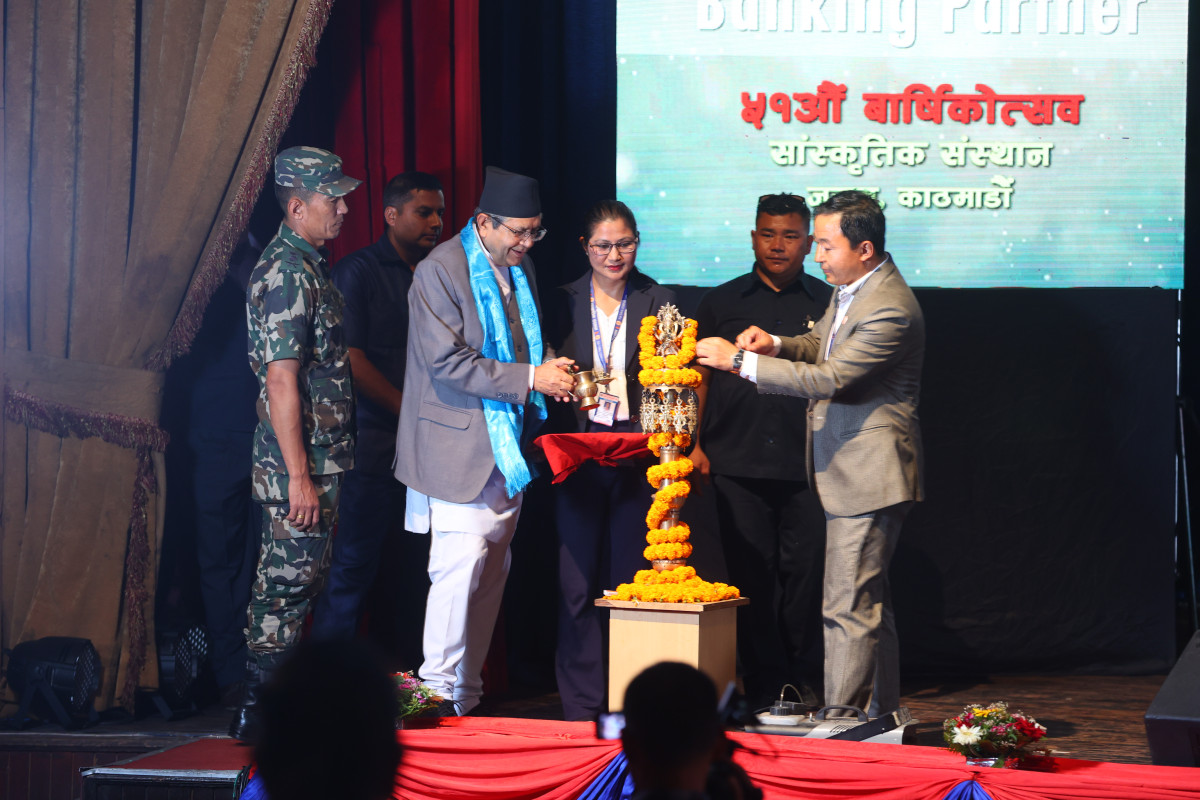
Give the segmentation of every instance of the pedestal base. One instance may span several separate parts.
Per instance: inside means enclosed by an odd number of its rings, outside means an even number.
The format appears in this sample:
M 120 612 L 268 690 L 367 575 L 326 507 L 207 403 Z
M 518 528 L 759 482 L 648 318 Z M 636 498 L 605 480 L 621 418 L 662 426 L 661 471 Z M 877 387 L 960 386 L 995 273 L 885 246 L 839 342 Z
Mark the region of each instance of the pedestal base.
M 595 601 L 596 606 L 610 609 L 608 698 L 610 711 L 621 710 L 625 690 L 630 681 L 648 666 L 664 661 L 679 661 L 696 667 L 713 679 L 720 695 L 728 683 L 736 679 L 736 607 L 750 603 L 748 598 L 743 598 L 707 603 L 662 603 L 625 601 L 603 598 Z

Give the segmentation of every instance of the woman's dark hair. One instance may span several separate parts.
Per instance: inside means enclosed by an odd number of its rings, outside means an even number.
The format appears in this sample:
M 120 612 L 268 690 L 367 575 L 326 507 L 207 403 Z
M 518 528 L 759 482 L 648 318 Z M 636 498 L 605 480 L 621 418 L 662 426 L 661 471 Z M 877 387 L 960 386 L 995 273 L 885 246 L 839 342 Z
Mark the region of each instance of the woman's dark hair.
M 585 215 L 583 219 L 583 236 L 585 243 L 589 241 L 594 233 L 596 227 L 605 220 L 619 220 L 624 222 L 633 232 L 636 237 L 638 232 L 635 216 L 626 204 L 617 200 L 603 200 L 593 205 Z

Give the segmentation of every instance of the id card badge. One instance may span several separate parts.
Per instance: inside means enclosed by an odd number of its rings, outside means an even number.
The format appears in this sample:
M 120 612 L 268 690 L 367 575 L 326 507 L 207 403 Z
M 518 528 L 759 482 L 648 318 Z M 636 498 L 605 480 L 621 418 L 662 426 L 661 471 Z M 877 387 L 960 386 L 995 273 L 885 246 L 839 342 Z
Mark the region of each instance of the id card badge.
M 616 414 L 619 404 L 619 396 L 606 392 L 602 392 L 597 397 L 599 405 L 594 411 L 592 419 L 594 423 L 611 427 L 614 423 Z

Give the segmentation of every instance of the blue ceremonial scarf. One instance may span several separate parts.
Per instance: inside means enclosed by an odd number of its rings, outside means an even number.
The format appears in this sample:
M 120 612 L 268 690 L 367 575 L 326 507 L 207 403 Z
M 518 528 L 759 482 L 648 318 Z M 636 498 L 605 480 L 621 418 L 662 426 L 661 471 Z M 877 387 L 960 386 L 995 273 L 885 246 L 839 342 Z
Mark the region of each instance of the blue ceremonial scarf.
M 491 263 L 480 245 L 473 223 L 469 221 L 459 234 L 467 258 L 470 283 L 483 332 L 482 355 L 486 358 L 511 363 L 515 362 L 513 343 L 501 294 Z M 524 406 L 482 397 L 483 411 L 495 460 L 506 480 L 506 489 L 510 498 L 523 490 L 536 474 L 522 454 L 520 444 L 523 427 Z M 519 266 L 509 267 L 513 292 L 517 301 L 523 330 L 528 343 L 531 364 L 540 364 L 543 356 L 543 343 L 538 320 L 538 312 L 523 269 Z M 530 390 L 530 396 L 538 422 L 546 420 L 547 414 L 545 398 L 540 392 Z

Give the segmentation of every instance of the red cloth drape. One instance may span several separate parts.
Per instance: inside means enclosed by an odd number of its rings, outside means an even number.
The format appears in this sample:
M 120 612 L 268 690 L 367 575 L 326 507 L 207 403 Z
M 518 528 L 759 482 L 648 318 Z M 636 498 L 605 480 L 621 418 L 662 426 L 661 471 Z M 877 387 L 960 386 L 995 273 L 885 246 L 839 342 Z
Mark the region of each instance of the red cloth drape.
M 974 779 L 994 800 L 1179 799 L 1200 800 L 1200 782 L 1195 769 L 1056 759 L 1044 770 L 968 767 L 962 756 L 936 748 L 736 733 L 729 736 L 742 745 L 735 757 L 765 794 L 765 800 L 855 798 L 894 800 L 941 800 L 958 784 Z M 436 727 L 407 729 L 399 733 L 405 752 L 395 791 L 395 798 L 429 799 L 462 798 L 546 798 L 567 800 L 577 796 L 600 773 L 619 749 L 619 742 L 594 739 L 592 724 L 516 719 L 462 717 L 442 719 Z
M 1111 763 L 1058 758 L 1037 769 L 1001 769 L 967 766 L 963 756 L 938 748 L 733 733 L 729 736 L 746 747 L 735 756 L 756 784 L 764 789 L 765 798 L 794 798 L 817 799 L 867 797 L 889 800 L 941 800 L 951 788 L 966 780 L 974 780 L 995 800 L 1058 800 L 1160 798 L 1200 798 L 1200 782 L 1194 769 Z
M 626 433 L 598 432 L 593 433 L 559 434 L 546 434 L 539 437 L 533 442 L 544 451 L 553 474 L 552 483 L 560 483 L 587 461 L 591 459 L 604 466 L 613 466 L 622 461 L 633 458 L 648 458 L 651 452 L 647 449 L 648 433 Z
M 333 150 L 344 159 L 344 172 L 365 181 L 355 193 L 341 235 L 329 244 L 335 260 L 377 239 L 383 232 L 382 190 L 389 178 L 402 171 L 419 170 L 437 175 L 444 185 L 447 209 L 443 239 L 457 232 L 469 217 L 482 189 L 482 160 L 479 91 L 478 0 L 361 0 L 337 3 L 325 37 L 334 44 L 325 50 L 339 59 L 333 72 L 341 102 L 336 118 Z
M 994 800 L 1200 800 L 1200 782 L 1195 768 L 1119 764 L 1057 758 L 1040 770 L 968 767 L 961 756 L 939 748 L 836 741 L 732 732 L 729 736 L 742 746 L 734 756 L 768 800 L 859 798 L 894 800 L 941 800 L 958 785 L 973 780 Z M 591 723 L 495 718 L 466 717 L 416 721 L 397 734 L 405 751 L 393 794 L 399 800 L 447 800 L 451 798 L 572 800 L 589 786 L 619 752 L 620 742 L 594 739 Z M 237 770 L 249 763 L 253 751 L 229 739 L 206 739 L 112 767 L 135 770 Z
M 405 754 L 397 779 L 394 797 L 415 800 L 427 798 L 487 798 L 491 800 L 526 798 L 545 798 L 549 800 L 567 800 L 578 796 L 599 774 L 620 749 L 620 741 L 596 740 L 592 724 L 504 718 L 463 717 L 442 719 L 436 728 L 407 728 L 398 734 Z

